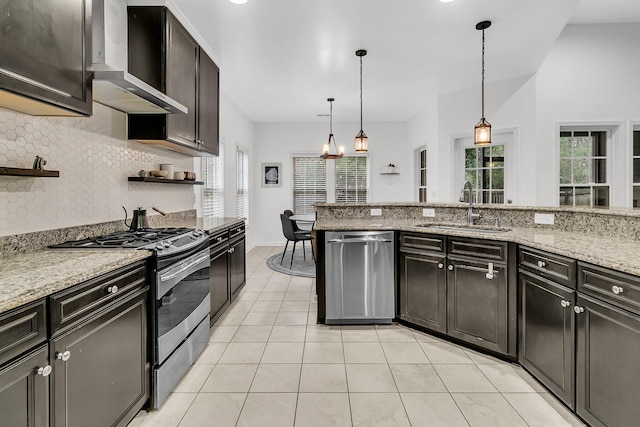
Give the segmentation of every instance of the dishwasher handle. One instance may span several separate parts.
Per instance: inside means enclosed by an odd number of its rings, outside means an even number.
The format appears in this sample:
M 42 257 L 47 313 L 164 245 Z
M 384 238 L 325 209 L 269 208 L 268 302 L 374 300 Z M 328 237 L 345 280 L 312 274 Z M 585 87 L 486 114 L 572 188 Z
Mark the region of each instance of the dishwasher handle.
M 355 238 L 353 239 L 333 239 L 328 241 L 328 243 L 333 243 L 331 244 L 338 243 L 343 244 L 358 243 L 389 243 L 393 241 L 389 239 L 379 238 Z

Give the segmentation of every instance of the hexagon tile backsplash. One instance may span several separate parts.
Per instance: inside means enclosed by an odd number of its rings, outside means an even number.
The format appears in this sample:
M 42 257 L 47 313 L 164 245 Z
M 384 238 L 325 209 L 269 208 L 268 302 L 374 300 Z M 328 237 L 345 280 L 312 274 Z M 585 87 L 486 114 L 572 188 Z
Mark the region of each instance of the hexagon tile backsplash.
M 194 170 L 194 159 L 174 152 L 126 140 L 126 115 L 94 102 L 92 116 L 87 118 L 37 117 L 0 109 L 0 166 L 31 168 L 36 155 L 43 157 L 47 162 L 45 169 L 60 171 L 60 178 L 43 178 L 0 176 L 0 236 L 124 219 L 123 205 L 130 213 L 137 207 L 156 206 L 168 212 L 173 212 L 194 209 L 194 186 L 131 182 L 126 179 L 130 176 L 136 176 L 139 170 L 159 169 L 160 163 L 173 163 L 175 170 Z

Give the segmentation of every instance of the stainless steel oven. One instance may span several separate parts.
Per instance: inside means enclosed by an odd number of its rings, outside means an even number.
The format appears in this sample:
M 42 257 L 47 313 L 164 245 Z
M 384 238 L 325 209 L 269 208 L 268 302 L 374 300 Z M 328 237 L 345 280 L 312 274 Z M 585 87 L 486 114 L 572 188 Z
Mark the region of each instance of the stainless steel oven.
M 209 281 L 210 261 L 208 236 L 203 231 L 184 228 L 167 228 L 165 229 L 144 229 L 133 231 L 123 231 L 100 237 L 68 242 L 54 246 L 61 248 L 107 248 L 111 249 L 124 248 L 136 248 L 150 250 L 154 252 L 148 263 L 150 286 L 150 314 L 149 321 L 152 338 L 150 344 L 151 364 L 153 371 L 151 378 L 152 397 L 150 407 L 157 410 L 208 343 L 209 336 L 210 289 Z

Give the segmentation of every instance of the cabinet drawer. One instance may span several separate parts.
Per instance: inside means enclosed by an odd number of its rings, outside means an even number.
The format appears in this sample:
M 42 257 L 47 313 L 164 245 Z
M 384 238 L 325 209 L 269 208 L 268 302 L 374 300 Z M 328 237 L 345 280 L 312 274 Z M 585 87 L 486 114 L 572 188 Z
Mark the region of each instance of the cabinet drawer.
M 575 281 L 576 261 L 572 259 L 538 250 L 521 246 L 519 253 L 519 264 L 521 269 L 534 273 L 575 290 Z
M 402 233 L 400 236 L 400 245 L 401 249 L 417 249 L 425 251 L 444 253 L 446 248 L 445 245 L 445 238 L 446 237 L 420 234 L 412 234 Z
M 218 232 L 213 234 L 209 237 L 210 249 L 214 250 L 221 246 L 226 246 L 226 245 L 229 240 L 229 234 L 228 230 L 224 230 L 226 231 Z
M 232 239 L 237 238 L 240 236 L 244 235 L 245 231 L 245 225 L 243 222 L 242 224 L 234 226 L 229 229 L 229 238 Z
M 507 259 L 507 242 L 497 242 L 475 239 L 457 239 L 450 239 L 448 246 L 449 248 L 448 253 L 453 256 L 477 258 L 490 261 L 496 261 L 506 263 Z
M 50 304 L 52 324 L 51 331 L 52 335 L 70 327 L 89 315 L 93 314 L 116 301 L 122 296 L 140 288 L 146 286 L 146 268 L 144 263 L 138 263 L 88 281 L 64 291 L 55 294 L 50 297 Z
M 0 365 L 43 342 L 46 341 L 47 336 L 46 327 L 46 300 L 43 299 L 20 307 L 7 312 L 0 315 Z
M 636 313 L 640 313 L 640 277 L 635 276 L 588 264 L 578 262 L 578 290 L 592 296 L 615 305 L 632 311 Z

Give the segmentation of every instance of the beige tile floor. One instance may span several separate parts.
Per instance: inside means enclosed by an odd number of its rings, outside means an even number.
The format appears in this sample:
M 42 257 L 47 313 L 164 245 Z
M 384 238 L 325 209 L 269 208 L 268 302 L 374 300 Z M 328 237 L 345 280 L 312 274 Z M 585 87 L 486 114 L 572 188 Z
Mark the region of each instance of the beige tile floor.
M 275 247 L 257 247 L 247 256 L 247 285 L 211 330 L 210 344 L 161 408 L 154 412 L 141 412 L 128 427 L 200 427 L 245 426 L 249 427 L 414 426 L 471 426 L 542 427 L 579 426 L 583 424 L 553 398 L 521 368 L 401 326 L 328 326 L 315 324 L 317 305 L 313 300 L 315 292 L 313 279 L 294 277 L 274 272 L 265 266 L 266 258 L 283 249 Z

